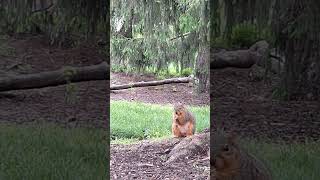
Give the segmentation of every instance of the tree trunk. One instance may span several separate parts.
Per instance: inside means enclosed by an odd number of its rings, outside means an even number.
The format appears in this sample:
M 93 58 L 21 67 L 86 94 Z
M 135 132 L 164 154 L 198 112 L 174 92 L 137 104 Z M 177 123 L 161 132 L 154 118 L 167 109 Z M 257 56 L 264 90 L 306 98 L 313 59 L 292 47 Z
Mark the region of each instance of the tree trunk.
M 209 48 L 207 47 L 201 47 L 198 54 L 196 64 L 196 69 L 195 76 L 199 79 L 199 83 L 197 87 L 198 92 L 204 92 L 207 90 L 208 86 L 207 81 L 208 83 L 209 75 L 209 67 L 208 67 L 210 55 Z
M 15 76 L 11 76 L 4 78 L 0 78 L 0 91 L 4 91 L 17 90 L 26 89 L 41 88 L 51 86 L 56 86 L 64 84 L 71 82 L 77 82 L 95 80 L 105 80 L 109 79 L 109 65 L 105 62 L 95 65 L 83 67 L 66 67 L 59 70 L 44 72 L 33 74 L 19 75 Z

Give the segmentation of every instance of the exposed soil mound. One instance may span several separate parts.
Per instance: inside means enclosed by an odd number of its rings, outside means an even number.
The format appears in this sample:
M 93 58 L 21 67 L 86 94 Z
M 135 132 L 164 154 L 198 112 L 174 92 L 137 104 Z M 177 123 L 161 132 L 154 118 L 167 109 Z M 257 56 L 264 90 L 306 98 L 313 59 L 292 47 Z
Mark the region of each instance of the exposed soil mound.
M 203 146 L 203 151 L 197 151 L 185 156 L 172 160 L 172 154 L 180 154 L 176 152 L 173 152 L 177 144 L 185 144 L 181 141 L 189 142 L 187 139 L 179 139 L 175 138 L 162 141 L 144 141 L 131 145 L 111 145 L 111 179 L 166 179 L 174 180 L 187 179 L 196 179 L 198 180 L 209 179 L 210 175 L 209 160 L 207 152 L 208 150 L 208 146 Z

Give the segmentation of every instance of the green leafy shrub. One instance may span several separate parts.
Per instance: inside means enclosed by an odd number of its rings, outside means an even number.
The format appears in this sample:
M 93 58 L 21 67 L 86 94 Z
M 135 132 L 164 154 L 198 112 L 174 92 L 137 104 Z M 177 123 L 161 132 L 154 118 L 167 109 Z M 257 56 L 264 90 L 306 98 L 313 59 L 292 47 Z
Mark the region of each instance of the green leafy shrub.
M 218 36 L 220 37 L 216 37 L 211 43 L 211 47 L 220 48 L 225 48 L 225 49 L 229 47 L 228 45 L 228 41 L 224 38 L 222 37 L 224 36 Z
M 248 48 L 258 40 L 258 32 L 256 26 L 248 23 L 241 23 L 243 24 L 239 24 L 234 27 L 233 26 L 232 32 L 230 38 L 230 43 L 232 46 L 241 47 L 241 48 L 244 47 Z
M 157 72 L 156 75 L 158 79 L 164 79 L 168 78 L 179 77 L 179 74 L 173 71 L 163 70 L 161 70 Z
M 111 71 L 114 72 L 126 72 L 126 67 L 118 65 L 113 64 L 111 67 Z
M 272 92 L 272 96 L 274 99 L 281 100 L 287 100 L 288 98 L 288 94 L 286 90 L 285 91 L 284 87 L 276 87 L 278 88 L 274 88 Z
M 263 39 L 267 41 L 268 41 L 268 44 L 269 42 L 271 46 L 274 46 L 275 42 L 275 37 L 271 29 L 269 28 L 265 28 L 261 31 L 260 36 L 261 38 L 259 39 Z
M 158 79 L 166 79 L 168 77 L 168 73 L 165 71 L 161 70 L 157 72 L 156 75 Z
M 184 76 L 190 76 L 193 72 L 192 68 L 186 68 L 182 70 L 181 75 Z
M 229 38 L 226 37 L 222 35 L 217 37 L 213 38 L 211 42 L 211 47 L 218 48 L 222 48 L 226 49 L 234 47 L 243 48 L 248 48 L 256 42 L 260 40 L 265 40 L 272 45 L 273 45 L 275 41 L 275 37 L 270 28 L 271 27 L 263 27 L 259 31 L 255 24 L 243 23 L 235 26 L 233 28 Z

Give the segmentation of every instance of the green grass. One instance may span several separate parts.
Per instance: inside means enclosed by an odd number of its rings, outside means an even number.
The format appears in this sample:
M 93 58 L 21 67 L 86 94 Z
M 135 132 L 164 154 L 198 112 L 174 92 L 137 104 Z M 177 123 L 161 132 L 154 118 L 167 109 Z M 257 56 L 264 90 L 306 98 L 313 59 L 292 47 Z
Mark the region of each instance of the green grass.
M 267 143 L 255 141 L 251 140 L 249 143 L 245 143 L 248 150 L 264 161 L 268 166 L 272 172 L 275 180 L 315 180 L 319 179 L 320 175 L 320 142 L 312 142 L 300 144 L 281 144 Z
M 21 179 L 29 180 L 64 179 L 106 179 L 106 174 L 109 162 L 106 158 L 107 143 L 106 140 L 107 134 L 104 130 L 76 128 L 78 129 L 66 129 L 51 125 L 18 126 L 10 125 L 2 125 L 0 128 L 0 179 L 20 180 Z M 310 142 L 302 144 L 284 144 L 267 143 L 260 140 L 243 140 L 242 145 L 252 153 L 265 162 L 271 170 L 275 180 L 317 180 L 320 176 L 320 142 Z M 151 138 L 166 138 L 171 136 L 171 120 L 172 106 L 168 105 L 154 105 L 134 102 L 116 101 L 111 101 L 111 125 L 112 135 L 114 139 L 112 143 L 131 143 L 140 139 Z M 191 107 L 190 109 L 195 115 L 197 119 L 197 131 L 200 131 L 206 127 L 209 127 L 209 107 Z
M 117 101 L 111 101 L 110 112 L 111 121 L 110 122 L 112 143 L 128 143 L 143 139 L 152 138 L 165 138 L 171 136 L 171 127 L 173 107 L 170 105 L 158 105 L 141 103 L 137 102 Z M 209 106 L 204 107 L 189 107 L 189 109 L 195 116 L 197 121 L 196 126 L 196 131 L 199 132 L 205 128 L 209 127 L 209 121 L 210 115 Z
M 30 180 L 44 180 L 48 179 L 53 180 L 67 179 L 74 180 L 72 179 L 86 180 L 99 179 L 103 180 L 107 178 L 106 176 L 108 165 L 108 161 L 106 158 L 107 143 L 106 138 L 106 132 L 102 130 L 92 129 L 65 129 L 50 125 L 17 126 L 11 125 L 2 125 L 0 128 L 0 179 L 21 180 L 21 179 Z

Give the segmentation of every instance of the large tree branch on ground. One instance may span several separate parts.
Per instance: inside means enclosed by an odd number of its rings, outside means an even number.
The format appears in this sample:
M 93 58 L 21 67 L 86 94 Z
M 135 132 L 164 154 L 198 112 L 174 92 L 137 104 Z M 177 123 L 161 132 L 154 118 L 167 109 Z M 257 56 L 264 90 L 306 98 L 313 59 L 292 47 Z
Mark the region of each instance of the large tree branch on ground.
M 109 76 L 109 65 L 105 62 L 95 65 L 83 67 L 66 67 L 59 70 L 38 73 L 13 76 L 4 78 L 0 78 L 0 91 L 4 91 L 17 90 L 26 89 L 41 88 L 51 86 L 55 86 L 65 84 L 69 82 L 77 82 L 95 80 L 107 80 Z
M 269 44 L 265 41 L 259 41 L 246 50 L 225 51 L 221 51 L 217 53 L 213 53 L 210 62 L 210 69 L 220 69 L 229 67 L 242 68 L 249 68 L 253 65 L 256 64 L 261 65 L 266 62 L 265 61 L 268 56 L 269 48 Z
M 116 90 L 127 89 L 135 87 L 139 87 L 154 86 L 162 85 L 166 84 L 177 83 L 187 83 L 192 81 L 193 79 L 190 77 L 186 77 L 182 78 L 174 78 L 161 80 L 157 81 L 139 82 L 129 84 L 119 85 L 114 85 L 110 87 L 110 90 Z

